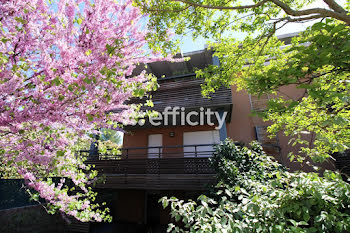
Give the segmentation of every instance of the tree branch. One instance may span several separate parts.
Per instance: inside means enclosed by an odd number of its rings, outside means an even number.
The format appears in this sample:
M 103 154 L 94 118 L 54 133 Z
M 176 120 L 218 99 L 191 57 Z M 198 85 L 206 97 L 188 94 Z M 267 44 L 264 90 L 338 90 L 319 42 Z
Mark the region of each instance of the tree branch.
M 263 5 L 267 2 L 270 0 L 261 0 L 263 1 L 256 3 L 258 4 L 240 6 L 231 6 L 233 7 L 227 6 L 220 6 L 206 5 L 194 2 L 187 0 L 171 0 L 176 2 L 180 2 L 196 7 L 198 7 L 210 9 L 227 10 L 232 10 L 245 9 L 256 8 Z
M 146 11 L 153 12 L 181 12 L 189 8 L 192 5 L 189 5 L 181 9 L 170 9 L 172 10 L 168 9 L 157 9 L 148 7 L 142 4 L 140 4 L 142 8 Z
M 345 10 L 333 0 L 324 0 L 334 11 L 328 9 L 320 8 L 315 8 L 303 10 L 293 10 L 290 6 L 283 2 L 279 0 L 263 0 L 257 3 L 252 5 L 236 6 L 221 6 L 207 5 L 199 3 L 194 2 L 189 0 L 170 0 L 176 2 L 181 2 L 190 6 L 204 8 L 208 9 L 227 10 L 231 10 L 248 9 L 260 7 L 268 2 L 270 2 L 281 8 L 285 13 L 291 16 L 304 16 L 311 15 L 312 19 L 329 17 L 337 19 L 342 21 L 349 25 L 350 25 L 350 15 L 346 14 L 349 13 Z M 305 20 L 302 18 L 297 19 L 299 20 L 294 20 L 299 22 Z M 309 16 L 304 18 L 306 20 L 310 20 Z
M 320 19 L 321 18 L 325 18 L 324 16 L 320 15 L 316 15 L 318 14 L 304 17 L 300 17 L 296 18 L 286 17 L 285 20 L 287 20 L 289 22 L 302 22 L 310 20 Z
M 341 13 L 321 8 L 315 8 L 297 11 L 292 9 L 292 8 L 283 2 L 279 0 L 268 0 L 278 6 L 289 15 L 294 16 L 299 16 L 312 15 L 317 14 L 324 17 L 331 17 L 342 21 L 350 25 L 350 16 L 345 13 Z
M 330 8 L 339 13 L 346 14 L 347 14 L 347 11 L 338 4 L 333 0 L 323 0 Z

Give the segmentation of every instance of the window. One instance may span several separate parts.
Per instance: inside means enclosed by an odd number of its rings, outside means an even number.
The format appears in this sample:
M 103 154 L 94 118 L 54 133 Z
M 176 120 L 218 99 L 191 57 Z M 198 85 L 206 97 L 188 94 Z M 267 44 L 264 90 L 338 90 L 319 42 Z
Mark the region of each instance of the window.
M 275 135 L 274 137 L 270 138 L 270 133 L 267 132 L 267 126 L 256 126 L 255 129 L 257 141 L 261 143 L 263 145 L 273 145 L 277 146 L 278 144 L 277 136 Z
M 184 132 L 183 136 L 184 154 L 185 157 L 211 157 L 214 150 L 212 145 L 214 144 L 218 144 L 220 141 L 219 131 L 217 130 L 211 130 L 209 131 L 200 131 L 188 132 Z
M 148 137 L 148 147 L 154 147 L 152 148 L 148 148 L 148 158 L 160 158 L 162 155 L 162 147 L 162 134 L 150 134 Z
M 249 95 L 250 100 L 251 108 L 253 111 L 262 111 L 266 109 L 268 104 L 269 99 L 270 99 L 268 94 L 264 94 L 259 97 L 257 96 Z

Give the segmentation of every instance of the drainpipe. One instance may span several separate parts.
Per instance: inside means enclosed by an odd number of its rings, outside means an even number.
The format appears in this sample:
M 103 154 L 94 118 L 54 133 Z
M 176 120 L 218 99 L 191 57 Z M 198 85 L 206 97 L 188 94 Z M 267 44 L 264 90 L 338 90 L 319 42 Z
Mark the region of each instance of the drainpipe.
M 227 137 L 226 120 L 225 120 L 221 128 L 219 129 L 220 141 L 224 141 Z M 215 66 L 220 66 L 220 61 L 218 57 L 217 56 L 213 56 L 212 59 L 212 64 Z M 220 118 L 222 118 L 224 113 L 224 109 L 218 109 L 218 111 Z
M 221 128 L 219 129 L 220 141 L 224 141 L 227 137 L 226 121 L 226 119 L 225 119 L 223 124 Z M 224 109 L 219 109 L 218 111 L 220 118 L 222 118 L 224 114 Z

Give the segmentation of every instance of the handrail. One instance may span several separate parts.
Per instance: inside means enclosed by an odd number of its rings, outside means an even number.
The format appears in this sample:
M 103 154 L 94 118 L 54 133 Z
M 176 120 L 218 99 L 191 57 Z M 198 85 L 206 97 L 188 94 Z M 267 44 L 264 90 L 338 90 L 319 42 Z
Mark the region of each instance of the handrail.
M 145 149 L 160 148 L 158 147 L 165 148 L 182 148 L 186 147 L 203 146 L 214 146 L 218 144 L 192 144 L 190 145 L 181 145 L 165 146 L 158 146 L 142 147 L 123 147 L 118 150 L 138 149 Z M 90 152 L 90 150 L 80 150 L 80 152 Z M 114 150 L 112 149 L 106 149 L 109 150 Z
M 108 151 L 112 151 L 107 149 L 107 153 L 103 154 L 97 152 L 93 153 L 89 150 L 81 150 L 80 153 L 89 153 L 89 159 L 97 160 L 96 158 L 103 160 L 113 159 L 111 160 L 120 159 L 132 159 L 149 158 L 154 159 L 152 158 L 175 157 L 211 157 L 215 150 L 214 149 L 215 144 L 195 144 L 191 145 L 183 145 L 161 146 L 139 147 L 132 147 L 122 148 L 118 149 L 119 153 L 117 154 L 109 154 Z
M 144 149 L 161 148 L 182 148 L 186 147 L 205 146 L 214 146 L 218 144 L 193 144 L 191 145 L 181 145 L 165 146 L 159 146 L 143 147 L 130 147 L 122 148 L 119 150 L 134 149 Z M 111 148 L 110 150 L 112 150 Z

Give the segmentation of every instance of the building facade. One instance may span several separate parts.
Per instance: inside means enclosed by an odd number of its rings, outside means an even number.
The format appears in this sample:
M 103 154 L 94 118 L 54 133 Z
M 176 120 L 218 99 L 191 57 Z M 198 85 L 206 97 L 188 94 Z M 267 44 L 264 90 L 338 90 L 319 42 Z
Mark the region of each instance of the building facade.
M 106 177 L 105 182 L 97 187 L 115 194 L 111 196 L 112 214 L 117 221 L 135 223 L 154 229 L 161 226 L 165 227 L 170 221 L 168 209 L 164 210 L 158 202 L 159 198 L 163 196 L 175 196 L 181 198 L 194 198 L 205 190 L 207 186 L 215 182 L 215 175 L 208 159 L 212 156 L 214 145 L 227 138 L 245 144 L 255 140 L 259 141 L 267 153 L 292 170 L 299 169 L 298 164 L 290 162 L 288 158 L 288 152 L 299 150 L 288 144 L 289 138 L 280 133 L 270 138 L 266 130 L 270 122 L 264 122 L 259 117 L 252 115 L 252 111 L 260 111 L 266 108 L 269 96 L 251 96 L 242 90 L 238 92 L 234 86 L 229 88 L 221 87 L 209 98 L 204 98 L 201 94 L 201 87 L 203 80 L 195 77 L 194 70 L 198 68 L 203 68 L 209 65 L 219 65 L 212 52 L 207 49 L 183 55 L 190 57 L 190 60 L 178 63 L 158 62 L 147 65 L 147 71 L 158 77 L 159 89 L 151 94 L 155 110 L 159 115 L 138 124 L 125 127 L 122 152 L 118 159 L 98 159 L 91 161 Z M 298 99 L 304 94 L 302 90 L 289 86 L 281 89 L 281 93 L 294 99 Z M 132 103 L 143 103 L 146 99 L 134 99 Z M 281 38 L 287 42 L 290 37 Z

